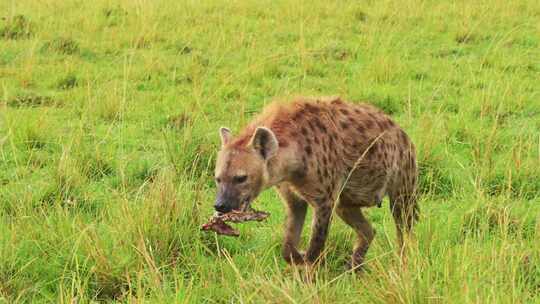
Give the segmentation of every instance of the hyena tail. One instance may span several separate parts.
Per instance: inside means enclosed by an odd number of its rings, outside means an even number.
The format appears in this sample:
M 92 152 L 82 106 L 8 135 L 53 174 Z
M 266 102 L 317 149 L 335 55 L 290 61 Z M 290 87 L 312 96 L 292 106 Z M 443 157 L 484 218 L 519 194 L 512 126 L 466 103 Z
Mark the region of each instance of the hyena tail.
M 403 247 L 405 234 L 407 235 L 411 235 L 414 224 L 418 221 L 419 215 L 419 207 L 417 201 L 416 176 L 411 182 L 403 184 L 401 188 L 396 189 L 397 191 L 389 193 L 390 199 L 390 208 L 395 222 L 398 239 L 400 246 Z
M 401 243 L 403 236 L 403 232 L 408 234 L 412 232 L 412 229 L 415 223 L 418 219 L 419 209 L 415 195 L 401 195 L 396 198 L 390 198 L 390 207 L 395 223 L 397 230 L 398 236 Z

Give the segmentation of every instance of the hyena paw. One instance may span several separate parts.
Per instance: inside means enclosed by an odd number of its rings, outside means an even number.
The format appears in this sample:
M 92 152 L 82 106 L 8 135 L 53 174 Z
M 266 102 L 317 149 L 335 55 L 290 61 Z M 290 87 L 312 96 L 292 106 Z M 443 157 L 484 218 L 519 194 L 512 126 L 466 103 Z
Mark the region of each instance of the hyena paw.
M 365 266 L 364 263 L 364 258 L 363 256 L 353 255 L 349 261 L 347 261 L 346 266 L 346 270 L 349 271 L 355 271 L 355 272 L 359 273 L 363 271 Z
M 300 252 L 296 249 L 286 249 L 284 250 L 283 251 L 283 257 L 287 263 L 295 265 L 298 265 L 305 264 L 305 253 L 301 252 Z
M 364 268 L 362 264 L 358 264 L 351 260 L 350 260 L 346 262 L 345 267 L 345 271 L 360 273 L 364 270 Z

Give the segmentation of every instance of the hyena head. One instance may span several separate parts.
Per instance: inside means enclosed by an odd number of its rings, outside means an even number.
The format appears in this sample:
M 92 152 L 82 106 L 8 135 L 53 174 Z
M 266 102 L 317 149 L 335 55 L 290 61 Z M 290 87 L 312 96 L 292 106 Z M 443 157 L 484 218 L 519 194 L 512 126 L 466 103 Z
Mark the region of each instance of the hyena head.
M 278 141 L 274 134 L 270 129 L 263 127 L 258 127 L 255 131 L 247 145 L 240 146 L 232 144 L 233 140 L 231 131 L 226 128 L 221 128 L 220 133 L 222 144 L 221 149 L 218 153 L 215 171 L 215 178 L 217 186 L 217 195 L 214 208 L 219 212 L 225 213 L 234 210 L 246 210 L 251 202 L 255 199 L 264 188 L 268 180 L 268 160 L 275 156 L 278 149 Z

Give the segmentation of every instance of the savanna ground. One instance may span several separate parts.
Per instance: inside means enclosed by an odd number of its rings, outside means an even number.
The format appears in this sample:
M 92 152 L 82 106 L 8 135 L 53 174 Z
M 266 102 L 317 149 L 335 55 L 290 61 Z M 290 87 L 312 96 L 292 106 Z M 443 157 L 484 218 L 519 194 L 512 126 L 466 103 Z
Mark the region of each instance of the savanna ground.
M 540 36 L 540 1 L 336 1 L 231 1 L 32 1 L 4 0 L 0 2 L 0 280 L 0 302 L 38 302 L 85 303 L 97 301 L 140 302 L 223 303 L 540 303 Z M 237 131 L 273 97 L 285 98 L 296 95 L 339 95 L 352 101 L 369 101 L 393 116 L 412 137 L 418 148 L 421 177 L 421 217 L 406 265 L 397 256 L 394 229 L 387 202 L 367 212 L 379 232 L 369 253 L 365 272 L 359 277 L 343 271 L 356 236 L 338 219 L 334 219 L 325 262 L 312 281 L 306 279 L 304 270 L 287 267 L 280 257 L 281 228 L 284 215 L 276 193 L 267 190 L 253 205 L 273 213 L 268 222 L 241 225 L 241 238 L 235 239 L 200 233 L 199 227 L 211 214 L 214 194 L 213 165 L 219 140 L 217 130 L 222 124 Z

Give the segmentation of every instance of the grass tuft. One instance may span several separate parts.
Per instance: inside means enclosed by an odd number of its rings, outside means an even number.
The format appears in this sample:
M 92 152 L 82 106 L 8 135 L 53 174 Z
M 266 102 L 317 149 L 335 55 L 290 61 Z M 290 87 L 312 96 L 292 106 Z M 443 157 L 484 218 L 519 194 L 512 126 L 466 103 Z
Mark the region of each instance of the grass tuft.
M 40 50 L 45 53 L 49 52 L 61 54 L 66 55 L 72 55 L 80 53 L 80 49 L 79 45 L 76 41 L 71 38 L 67 37 L 59 37 L 52 40 L 45 42 Z
M 12 17 L 3 18 L 3 24 L 0 28 L 0 37 L 4 39 L 10 39 L 14 40 L 19 39 L 25 39 L 31 37 L 33 33 L 33 25 L 25 15 L 16 15 Z
M 79 83 L 79 81 L 76 75 L 72 74 L 69 74 L 62 78 L 57 81 L 57 83 L 56 87 L 61 90 L 65 90 L 72 89 L 78 85 Z
M 18 108 L 23 107 L 44 107 L 55 106 L 61 103 L 49 96 L 45 95 L 40 95 L 32 93 L 22 93 L 12 98 L 7 100 L 6 104 L 10 107 Z

